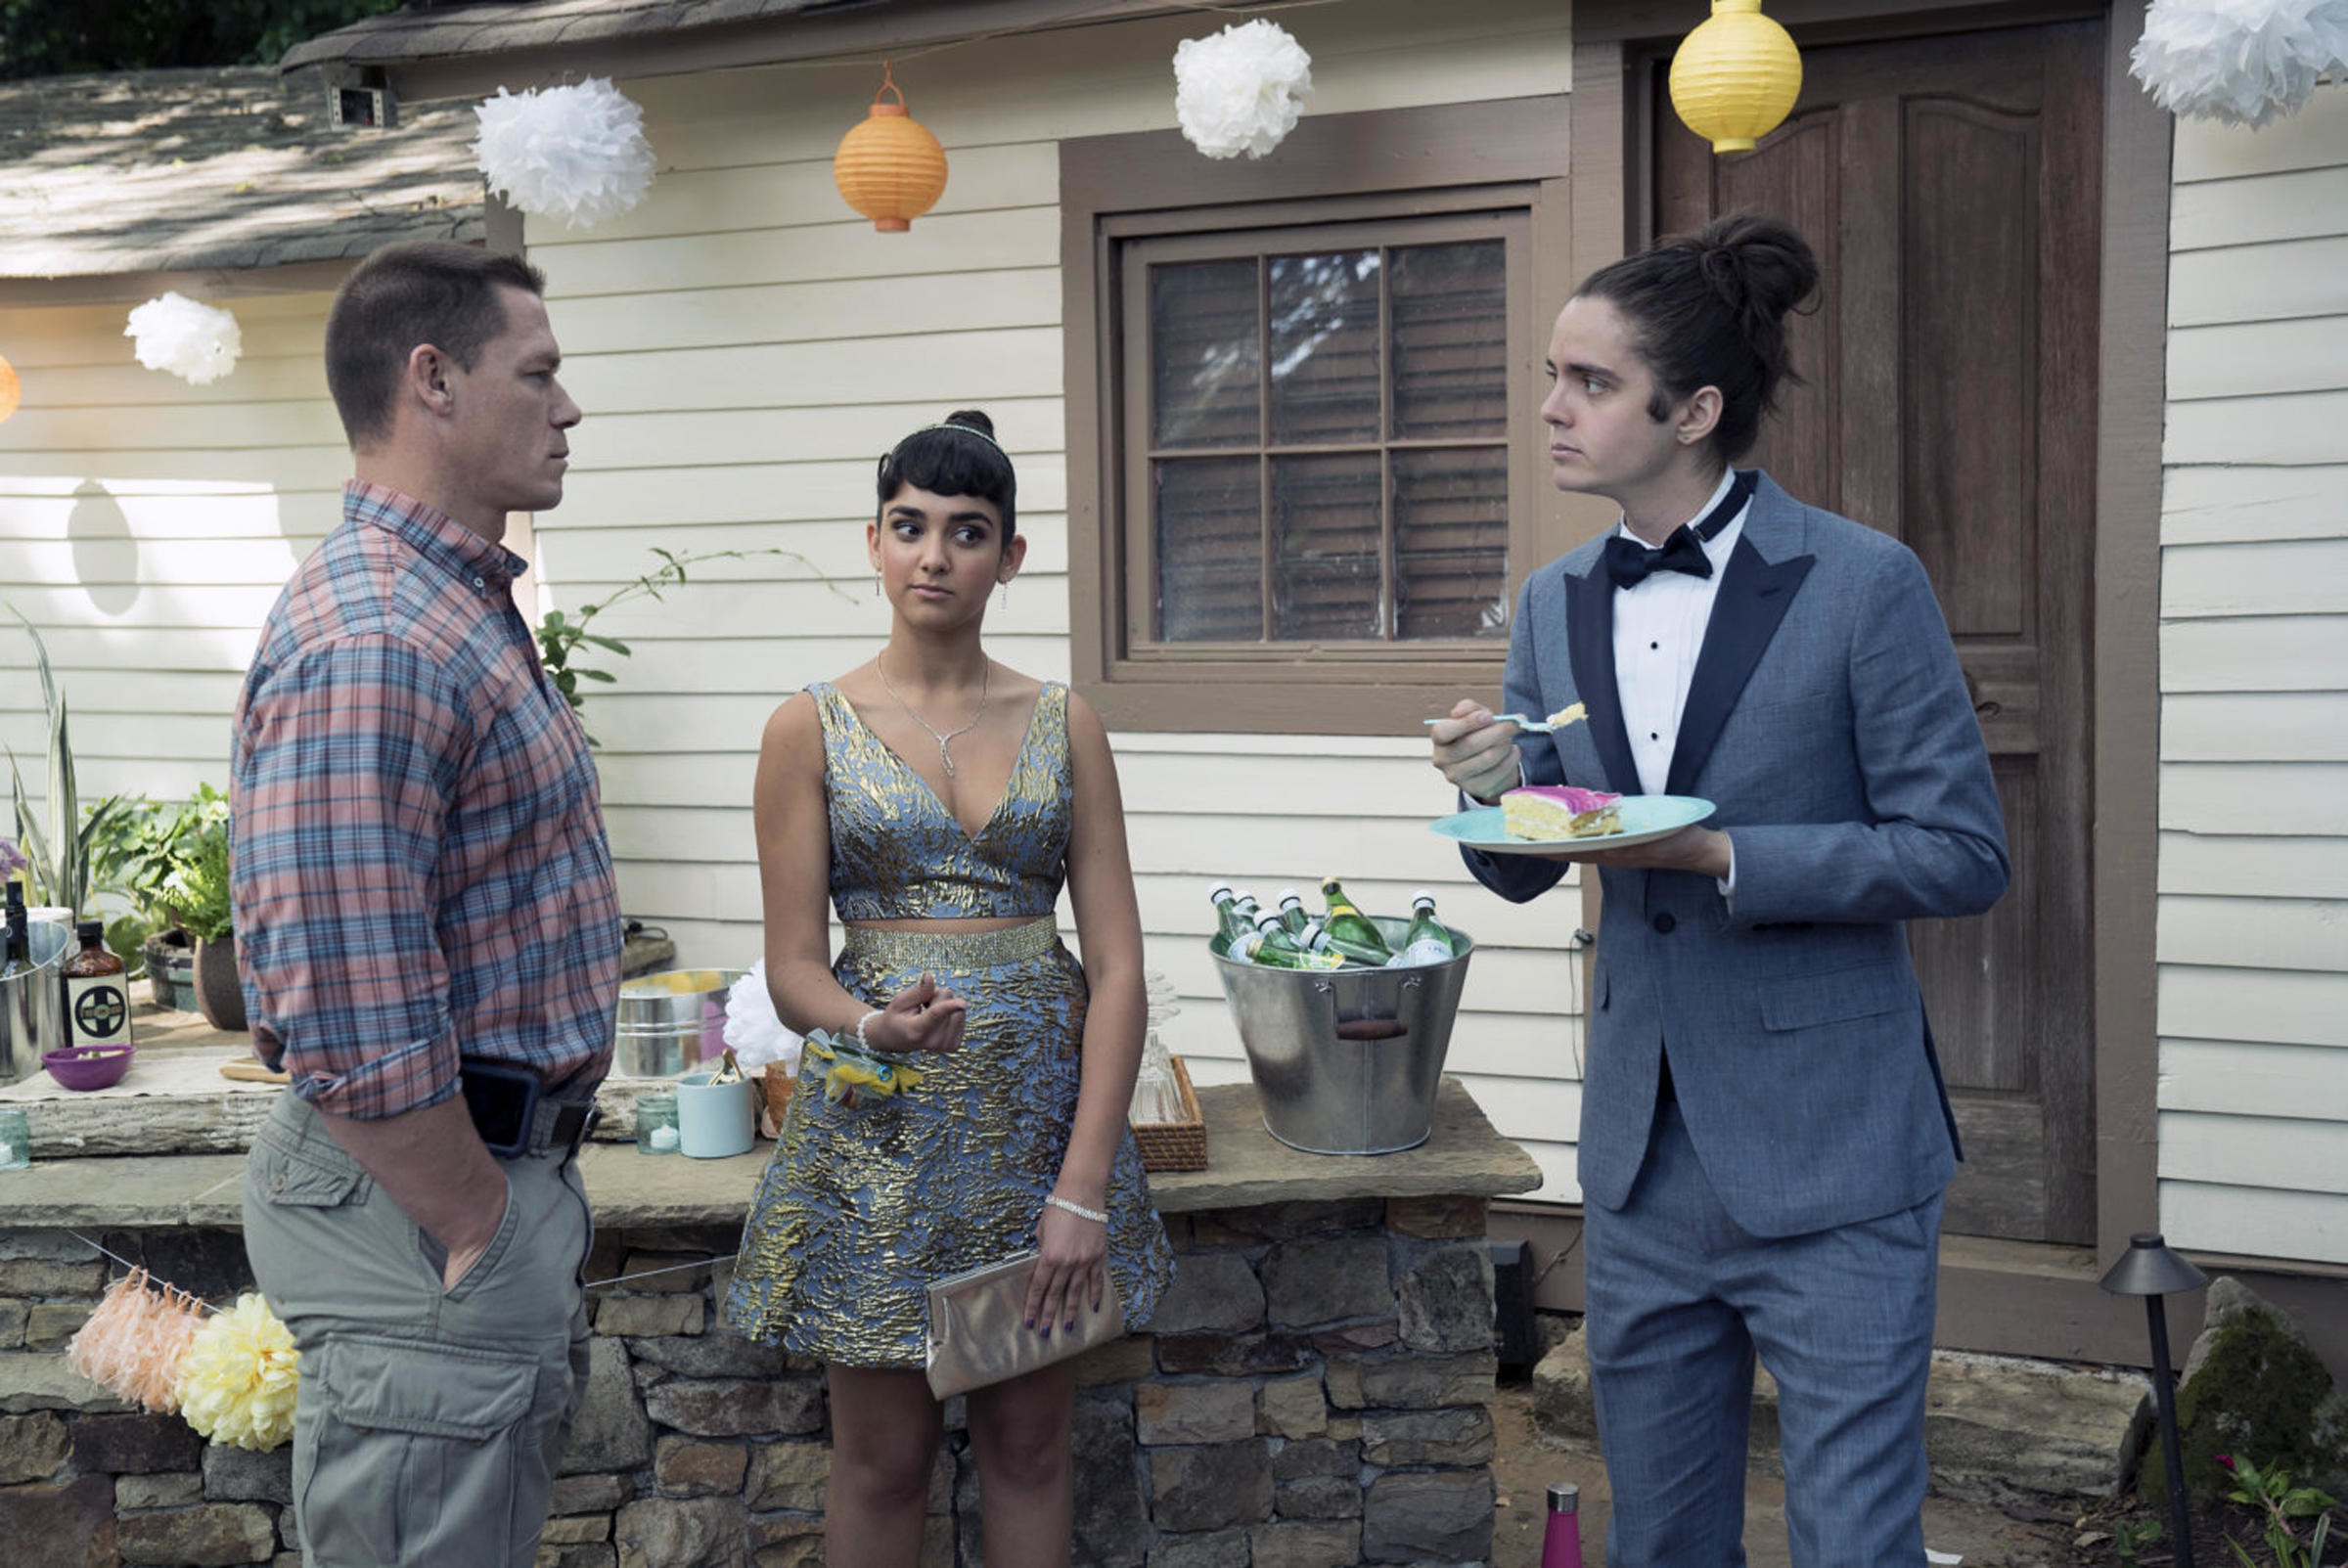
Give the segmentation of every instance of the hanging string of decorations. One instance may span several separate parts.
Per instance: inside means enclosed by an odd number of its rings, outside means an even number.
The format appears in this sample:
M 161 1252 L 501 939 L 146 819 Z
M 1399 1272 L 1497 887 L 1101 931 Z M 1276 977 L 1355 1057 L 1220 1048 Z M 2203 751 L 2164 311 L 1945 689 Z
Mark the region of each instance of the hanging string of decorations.
M 847 204 L 872 221 L 877 232 L 907 233 L 913 220 L 930 210 L 944 191 L 948 175 L 947 157 L 936 136 L 910 115 L 903 91 L 894 82 L 888 62 L 883 62 L 883 80 L 868 110 L 867 117 L 848 131 L 836 148 L 833 165 L 835 185 Z M 893 104 L 882 101 L 889 92 L 897 96 Z
M 525 214 L 561 218 L 568 228 L 588 227 L 628 211 L 642 200 L 654 174 L 655 158 L 642 128 L 642 109 L 603 77 L 514 95 L 504 88 L 476 106 L 477 136 L 470 146 L 491 191 Z
M 123 335 L 134 339 L 134 355 L 144 367 L 179 376 L 193 385 L 204 385 L 231 374 L 241 355 L 241 329 L 232 311 L 204 304 L 174 291 L 168 291 L 130 310 Z
M 2255 129 L 2307 105 L 2321 76 L 2348 74 L 2348 0 L 2155 0 L 2147 12 L 2144 33 L 2131 50 L 2131 70 L 2162 108 L 2178 115 L 2215 120 L 2231 125 Z
M 1711 15 L 1682 41 L 1669 67 L 1668 85 L 1674 109 L 1689 129 L 1709 142 L 1715 155 L 1753 151 L 1758 140 L 1784 121 L 1798 100 L 1802 76 L 1801 59 L 1794 42 L 1783 26 L 1760 11 L 1760 0 L 1712 0 Z
M 1300 117 L 1303 98 L 1312 91 L 1311 58 L 1291 34 L 1266 19 L 1226 26 L 1220 33 L 1180 42 L 1174 56 L 1177 116 L 1183 135 L 1208 158 L 1226 159 L 1244 152 L 1253 159 L 1269 155 L 1292 130 Z

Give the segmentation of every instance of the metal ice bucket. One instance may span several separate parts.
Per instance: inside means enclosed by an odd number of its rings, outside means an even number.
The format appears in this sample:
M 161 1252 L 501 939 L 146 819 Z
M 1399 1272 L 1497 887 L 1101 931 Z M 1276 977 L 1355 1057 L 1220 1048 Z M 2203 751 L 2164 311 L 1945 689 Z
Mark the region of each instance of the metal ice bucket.
M 60 968 L 71 934 L 67 926 L 46 920 L 28 921 L 29 954 L 33 966 L 28 973 L 0 980 L 0 1087 L 16 1082 L 41 1067 L 43 1053 L 66 1046 Z
M 738 969 L 666 970 L 622 983 L 617 1008 L 613 1072 L 624 1077 L 674 1077 L 723 1053 L 728 990 L 745 971 Z
M 1373 1155 L 1408 1149 L 1425 1141 L 1473 944 L 1465 932 L 1452 928 L 1460 952 L 1445 963 L 1407 968 L 1351 968 L 1330 971 L 1291 970 L 1236 962 L 1218 953 L 1213 956 L 1261 1099 L 1265 1126 L 1277 1140 L 1307 1152 Z M 1391 946 L 1400 948 L 1408 920 L 1374 917 Z

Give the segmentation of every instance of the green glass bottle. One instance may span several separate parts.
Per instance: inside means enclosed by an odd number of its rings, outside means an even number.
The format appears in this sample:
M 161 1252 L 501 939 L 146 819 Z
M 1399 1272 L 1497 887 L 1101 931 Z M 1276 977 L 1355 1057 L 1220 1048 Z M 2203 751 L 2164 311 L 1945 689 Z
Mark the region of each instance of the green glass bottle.
M 1456 942 L 1449 930 L 1436 918 L 1434 898 L 1430 892 L 1422 889 L 1414 892 L 1412 919 L 1404 936 L 1401 950 L 1389 963 L 1389 966 L 1406 967 L 1444 963 L 1457 956 Z
M 1269 966 L 1296 969 L 1327 970 L 1341 966 L 1343 957 L 1334 951 L 1317 951 L 1306 946 L 1300 938 L 1289 934 L 1282 925 L 1278 915 L 1266 913 L 1259 916 L 1257 921 L 1258 943 L 1251 956 L 1251 962 Z
M 1322 921 L 1331 939 L 1340 952 L 1364 963 L 1384 965 L 1394 955 L 1376 923 L 1351 902 L 1335 876 L 1323 878 L 1322 888 L 1327 910 Z
M 1235 944 L 1253 934 L 1254 925 L 1249 914 L 1254 900 L 1237 894 L 1228 883 L 1212 886 L 1209 896 L 1218 913 L 1218 933 L 1228 943 Z
M 1281 889 L 1278 899 L 1278 909 L 1284 927 L 1293 934 L 1301 933 L 1309 919 L 1300 892 L 1292 887 Z

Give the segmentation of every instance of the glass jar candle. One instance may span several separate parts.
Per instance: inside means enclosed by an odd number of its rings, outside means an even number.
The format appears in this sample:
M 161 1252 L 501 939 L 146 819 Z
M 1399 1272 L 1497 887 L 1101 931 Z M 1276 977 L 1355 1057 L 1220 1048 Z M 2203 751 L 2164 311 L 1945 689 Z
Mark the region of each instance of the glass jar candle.
M 15 1107 L 0 1106 L 0 1171 L 23 1169 L 29 1165 L 29 1130 L 26 1116 L 23 1110 Z
M 673 1154 L 679 1151 L 680 1138 L 676 1098 L 672 1092 L 644 1095 L 637 1102 L 635 1114 L 636 1143 L 639 1152 L 645 1154 Z

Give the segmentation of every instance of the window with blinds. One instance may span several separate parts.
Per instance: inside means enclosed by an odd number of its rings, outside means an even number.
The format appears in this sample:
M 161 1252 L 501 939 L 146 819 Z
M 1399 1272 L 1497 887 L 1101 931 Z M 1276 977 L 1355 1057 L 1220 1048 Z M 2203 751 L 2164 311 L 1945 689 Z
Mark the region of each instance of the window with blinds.
M 1293 656 L 1302 647 L 1385 656 L 1441 646 L 1505 644 L 1510 609 L 1512 450 L 1530 411 L 1513 407 L 1512 277 L 1524 237 L 1521 213 L 1462 214 L 1221 236 L 1188 235 L 1134 242 L 1124 258 L 1127 624 L 1134 645 L 1177 655 Z

